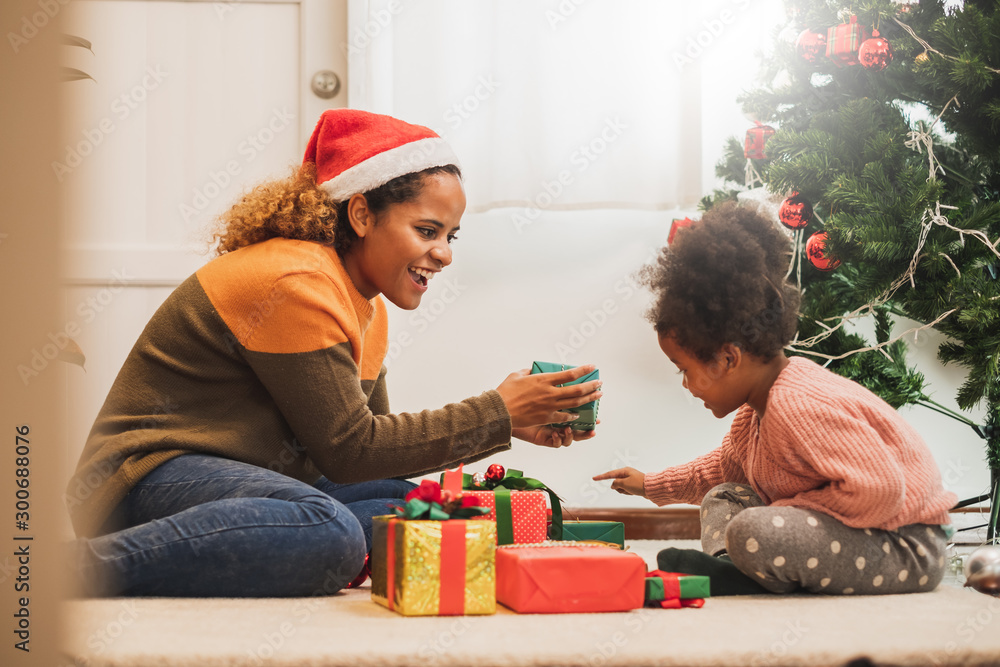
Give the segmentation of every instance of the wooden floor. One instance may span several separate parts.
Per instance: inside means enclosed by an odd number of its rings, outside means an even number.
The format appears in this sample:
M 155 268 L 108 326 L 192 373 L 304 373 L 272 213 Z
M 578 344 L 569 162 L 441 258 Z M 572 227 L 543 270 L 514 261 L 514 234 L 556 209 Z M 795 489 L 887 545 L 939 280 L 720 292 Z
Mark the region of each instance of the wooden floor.
M 698 509 L 693 507 L 675 508 L 581 508 L 564 507 L 563 511 L 566 519 L 598 521 L 619 521 L 624 523 L 626 540 L 700 539 L 700 522 Z M 977 506 L 951 510 L 954 519 L 966 515 L 988 516 L 989 507 Z M 974 533 L 960 533 L 959 538 L 966 536 L 974 543 L 981 543 L 984 539 Z M 967 522 L 961 522 L 961 526 L 966 526 Z
M 698 539 L 700 535 L 700 522 L 697 508 L 651 508 L 647 509 L 629 508 L 577 508 L 568 507 L 563 508 L 564 518 L 591 521 L 618 521 L 624 523 L 626 540 L 635 540 Z

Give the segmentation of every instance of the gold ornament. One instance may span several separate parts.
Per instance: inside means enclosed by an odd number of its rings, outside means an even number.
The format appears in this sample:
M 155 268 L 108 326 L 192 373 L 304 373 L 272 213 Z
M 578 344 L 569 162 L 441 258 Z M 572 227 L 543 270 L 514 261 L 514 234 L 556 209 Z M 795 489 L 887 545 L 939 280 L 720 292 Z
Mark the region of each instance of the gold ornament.
M 915 57 L 914 62 L 919 65 L 926 63 L 930 60 L 928 53 L 925 51 Z

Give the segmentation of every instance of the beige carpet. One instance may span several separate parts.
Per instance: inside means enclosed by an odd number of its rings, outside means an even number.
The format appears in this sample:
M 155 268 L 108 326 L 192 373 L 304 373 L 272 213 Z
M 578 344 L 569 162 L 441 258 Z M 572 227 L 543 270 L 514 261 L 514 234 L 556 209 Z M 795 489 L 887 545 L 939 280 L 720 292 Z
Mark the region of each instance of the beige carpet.
M 953 581 L 931 593 L 899 596 L 833 597 L 803 595 L 710 598 L 704 608 L 675 610 L 643 609 L 627 613 L 560 615 L 517 615 L 503 608 L 493 617 L 404 618 L 370 601 L 368 586 L 329 598 L 248 600 L 225 599 L 125 599 L 68 601 L 69 625 L 64 653 L 77 665 L 128 666 L 188 665 L 201 667 L 243 665 L 323 666 L 330 665 L 499 665 L 576 665 L 599 667 L 610 665 L 695 665 L 699 666 L 842 665 L 862 656 L 879 665 L 1000 665 L 1000 600 L 958 587 Z M 655 566 L 655 552 L 665 546 L 695 546 L 691 543 L 675 542 L 631 542 L 630 547 Z

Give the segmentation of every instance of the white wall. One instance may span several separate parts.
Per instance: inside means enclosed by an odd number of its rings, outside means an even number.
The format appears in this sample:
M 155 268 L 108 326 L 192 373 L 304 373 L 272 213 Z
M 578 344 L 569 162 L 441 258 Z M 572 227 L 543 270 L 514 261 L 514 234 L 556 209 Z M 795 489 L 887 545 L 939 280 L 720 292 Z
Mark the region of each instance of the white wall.
M 611 492 L 607 482 L 591 482 L 591 475 L 627 464 L 647 472 L 686 462 L 718 445 L 732 419 L 717 420 L 683 389 L 675 368 L 660 351 L 652 327 L 644 318 L 650 294 L 631 285 L 628 279 L 663 245 L 674 213 L 604 211 L 549 213 L 519 234 L 508 210 L 465 216 L 454 250 L 454 263 L 433 280 L 419 310 L 409 312 L 391 308 L 389 383 L 393 411 L 407 411 L 435 407 L 497 386 L 512 371 L 530 366 L 533 360 L 597 364 L 605 383 L 597 438 L 555 451 L 516 440 L 511 451 L 472 466 L 471 472 L 483 470 L 489 462 L 498 462 L 545 481 L 572 506 L 651 506 L 648 501 Z M 921 431 L 941 468 L 948 488 L 966 498 L 986 491 L 988 473 L 983 467 L 985 446 L 969 427 L 922 408 L 906 408 L 901 413 Z M 934 357 L 940 338 L 923 332 L 911 356 L 928 378 L 935 400 L 956 410 L 953 397 L 963 375 L 958 369 L 944 369 Z

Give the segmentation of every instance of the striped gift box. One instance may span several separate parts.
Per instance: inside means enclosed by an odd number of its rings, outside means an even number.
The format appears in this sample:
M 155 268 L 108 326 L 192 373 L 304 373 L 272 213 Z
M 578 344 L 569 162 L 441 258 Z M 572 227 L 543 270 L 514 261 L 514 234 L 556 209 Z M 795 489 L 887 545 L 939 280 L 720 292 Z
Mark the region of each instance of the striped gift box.
M 859 64 L 858 53 L 861 43 L 868 37 L 863 27 L 857 23 L 857 15 L 851 15 L 850 22 L 828 28 L 826 56 L 840 66 L 849 66 Z

